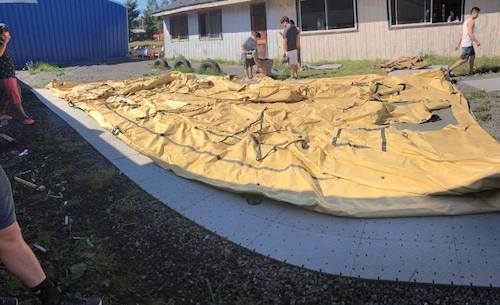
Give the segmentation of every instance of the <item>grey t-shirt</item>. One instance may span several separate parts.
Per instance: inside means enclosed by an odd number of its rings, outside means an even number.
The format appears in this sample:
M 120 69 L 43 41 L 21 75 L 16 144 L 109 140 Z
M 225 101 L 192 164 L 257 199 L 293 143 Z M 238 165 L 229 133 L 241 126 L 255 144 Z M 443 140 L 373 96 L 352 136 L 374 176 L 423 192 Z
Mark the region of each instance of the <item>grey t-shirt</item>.
M 246 52 L 247 51 L 255 51 L 257 46 L 256 43 L 257 42 L 250 37 L 243 43 Z
M 287 51 L 291 51 L 297 49 L 297 38 L 298 32 L 296 27 L 292 25 L 289 25 L 284 31 L 283 35 L 287 40 Z

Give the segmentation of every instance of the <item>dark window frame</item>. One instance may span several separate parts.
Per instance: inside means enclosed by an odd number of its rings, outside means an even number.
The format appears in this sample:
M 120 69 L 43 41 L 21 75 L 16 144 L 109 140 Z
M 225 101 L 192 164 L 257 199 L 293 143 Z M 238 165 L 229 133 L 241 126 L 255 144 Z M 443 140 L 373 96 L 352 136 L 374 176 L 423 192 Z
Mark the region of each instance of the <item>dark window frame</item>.
M 296 0 L 297 14 L 297 23 L 301 30 L 301 34 L 308 35 L 306 34 L 323 33 L 327 33 L 332 32 L 330 33 L 341 32 L 352 32 L 358 30 L 358 7 L 357 0 L 352 0 L 353 4 L 353 17 L 354 25 L 353 27 L 333 29 L 328 29 L 328 3 L 327 5 L 328 0 L 324 0 L 325 16 L 325 25 L 326 29 L 316 30 L 310 30 L 304 31 L 302 24 L 302 13 L 301 0 Z
M 406 28 L 419 27 L 438 26 L 453 25 L 460 24 L 464 22 L 465 12 L 465 0 L 460 0 L 461 2 L 460 16 L 460 20 L 451 21 L 451 22 L 444 21 L 440 22 L 433 22 L 433 12 L 434 4 L 433 6 L 435 0 L 430 0 L 430 21 L 411 23 L 405 23 L 399 24 L 397 19 L 395 19 L 397 16 L 393 16 L 392 11 L 392 0 L 387 0 L 387 13 L 389 28 L 391 29 Z M 393 17 L 394 17 L 395 23 L 393 23 Z M 399 0 L 394 0 L 397 1 Z M 424 1 L 426 0 L 421 0 Z
M 210 9 L 212 10 L 207 10 L 199 11 L 198 14 L 198 33 L 199 39 L 203 40 L 208 39 L 215 39 L 213 40 L 222 39 L 223 37 L 222 12 L 222 9 Z M 211 27 L 211 21 L 210 23 L 211 17 L 215 14 L 217 14 L 219 19 L 218 23 L 220 27 L 218 35 L 215 35 L 213 32 L 212 34 L 213 30 Z M 203 15 L 206 22 L 205 24 L 206 30 L 206 35 L 202 35 L 201 27 L 202 27 L 200 20 Z
M 169 29 L 170 39 L 174 41 L 188 40 L 189 38 L 189 22 L 188 15 L 186 14 L 181 14 L 179 15 L 173 15 L 169 17 L 169 23 L 170 27 Z M 183 31 L 179 31 L 179 29 L 177 29 L 177 26 L 181 27 L 181 26 L 185 25 L 185 32 Z M 175 24 L 176 22 L 177 20 L 177 25 Z M 185 22 L 182 21 L 185 19 Z M 175 29 L 175 34 L 174 32 Z

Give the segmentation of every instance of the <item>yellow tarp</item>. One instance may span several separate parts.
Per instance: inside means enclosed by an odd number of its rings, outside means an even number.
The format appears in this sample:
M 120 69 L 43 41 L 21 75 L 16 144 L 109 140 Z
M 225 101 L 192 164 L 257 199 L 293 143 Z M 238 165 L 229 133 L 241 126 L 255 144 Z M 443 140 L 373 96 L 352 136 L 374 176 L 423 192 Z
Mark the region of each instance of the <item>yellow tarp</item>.
M 184 177 L 197 180 L 232 191 L 258 193 L 279 200 L 310 208 L 320 212 L 346 216 L 363 217 L 443 215 L 500 211 L 500 144 L 481 128 L 469 112 L 467 99 L 444 78 L 442 71 L 438 70 L 419 74 L 390 77 L 375 75 L 343 77 L 300 82 L 282 82 L 265 78 L 257 84 L 243 84 L 221 77 L 198 78 L 193 75 L 174 72 L 162 76 L 123 81 L 111 81 L 80 85 L 55 81 L 49 85 L 53 94 L 66 100 L 83 110 L 133 148 L 151 157 L 160 165 Z M 431 118 L 431 111 L 450 107 L 456 122 L 434 131 L 416 131 L 412 129 L 397 128 L 396 123 L 407 123 L 417 127 Z

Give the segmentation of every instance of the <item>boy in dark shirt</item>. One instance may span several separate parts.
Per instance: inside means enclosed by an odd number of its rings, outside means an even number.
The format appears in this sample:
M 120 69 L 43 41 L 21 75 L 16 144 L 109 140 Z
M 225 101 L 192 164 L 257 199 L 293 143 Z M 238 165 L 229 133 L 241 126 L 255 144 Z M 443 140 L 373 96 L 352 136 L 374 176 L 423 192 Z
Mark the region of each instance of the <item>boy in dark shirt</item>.
M 280 21 L 281 25 L 284 27 L 283 38 L 283 45 L 284 57 L 288 57 L 288 64 L 290 65 L 291 75 L 292 78 L 297 79 L 298 77 L 298 48 L 300 48 L 300 41 L 298 38 L 298 31 L 296 25 L 291 25 L 290 21 L 288 17 L 283 16 Z
M 21 103 L 21 96 L 17 80 L 15 77 L 15 69 L 12 61 L 7 51 L 7 47 L 11 38 L 8 28 L 4 24 L 0 24 L 0 89 L 4 91 L 4 97 L 6 100 L 1 110 L 0 116 L 0 120 L 11 120 L 12 118 L 7 112 L 9 104 L 12 104 L 22 116 L 22 123 L 26 125 L 32 125 L 35 121 L 27 115 Z

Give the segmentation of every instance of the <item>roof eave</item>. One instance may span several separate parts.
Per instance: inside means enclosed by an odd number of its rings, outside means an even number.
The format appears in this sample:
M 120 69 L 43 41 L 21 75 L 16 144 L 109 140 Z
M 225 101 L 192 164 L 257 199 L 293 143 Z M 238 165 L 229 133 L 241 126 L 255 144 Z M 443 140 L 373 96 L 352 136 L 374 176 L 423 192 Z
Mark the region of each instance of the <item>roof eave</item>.
M 243 3 L 250 2 L 254 1 L 252 0 L 224 0 L 222 1 L 212 2 L 182 7 L 177 8 L 169 10 L 158 11 L 154 13 L 153 12 L 153 16 L 158 17 L 163 17 L 176 14 L 202 9 L 219 7 L 226 6 Z

